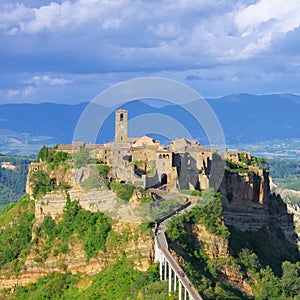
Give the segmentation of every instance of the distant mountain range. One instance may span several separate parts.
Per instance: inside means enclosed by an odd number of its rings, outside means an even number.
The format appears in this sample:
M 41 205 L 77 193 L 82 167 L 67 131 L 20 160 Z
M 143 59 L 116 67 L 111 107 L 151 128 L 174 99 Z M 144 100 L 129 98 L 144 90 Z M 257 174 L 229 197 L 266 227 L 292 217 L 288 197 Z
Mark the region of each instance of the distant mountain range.
M 238 94 L 207 100 L 219 119 L 225 135 L 227 145 L 250 144 L 259 142 L 275 140 L 300 139 L 300 128 L 299 124 L 300 108 L 300 96 L 287 94 L 261 95 Z M 77 122 L 88 103 L 83 103 L 76 105 L 66 105 L 49 103 L 41 104 L 6 104 L 0 105 L 0 152 L 10 154 L 29 154 L 36 153 L 42 144 L 71 143 Z M 169 116 L 184 125 L 193 138 L 197 138 L 201 143 L 206 144 L 207 140 L 204 132 L 197 122 L 188 112 L 197 110 L 198 102 L 192 102 L 187 105 L 188 111 L 179 106 L 167 105 L 151 105 L 151 101 L 134 101 L 121 106 L 129 110 L 129 118 L 133 119 L 141 114 L 152 114 Z M 98 137 L 98 143 L 114 139 L 114 116 L 112 112 L 103 125 Z M 163 141 L 174 137 L 161 135 L 156 131 L 153 136 Z M 107 114 L 108 108 L 97 106 L 97 114 Z M 161 129 L 170 124 L 170 117 L 161 123 Z M 130 128 L 130 134 L 135 134 L 137 128 Z M 175 127 L 174 138 L 179 135 Z

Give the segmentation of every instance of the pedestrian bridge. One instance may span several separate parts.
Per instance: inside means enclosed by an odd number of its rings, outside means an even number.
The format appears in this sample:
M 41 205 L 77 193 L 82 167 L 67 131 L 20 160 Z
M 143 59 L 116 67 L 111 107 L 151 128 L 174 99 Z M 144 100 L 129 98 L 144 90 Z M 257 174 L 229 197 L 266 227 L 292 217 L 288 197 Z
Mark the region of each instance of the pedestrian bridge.
M 169 251 L 168 245 L 165 234 L 165 225 L 161 222 L 159 231 L 158 227 L 155 231 L 155 262 L 159 263 L 160 280 L 168 281 L 168 285 L 169 293 L 170 295 L 174 290 L 174 293 L 178 293 L 178 299 L 181 300 L 193 299 L 194 300 L 203 300 L 203 299 L 193 285 L 181 268 L 174 259 Z

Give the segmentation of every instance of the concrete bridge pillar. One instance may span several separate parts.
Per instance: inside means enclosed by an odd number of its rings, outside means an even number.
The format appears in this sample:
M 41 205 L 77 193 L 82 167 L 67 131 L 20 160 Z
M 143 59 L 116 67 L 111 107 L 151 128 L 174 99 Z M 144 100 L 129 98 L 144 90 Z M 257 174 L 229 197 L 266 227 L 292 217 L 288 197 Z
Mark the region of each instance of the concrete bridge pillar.
M 163 259 L 164 258 L 160 257 L 159 265 L 160 273 L 160 279 L 162 282 L 162 271 L 163 263 Z
M 170 263 L 169 265 L 169 295 L 171 295 L 172 285 L 172 269 Z
M 180 280 L 179 281 L 179 300 L 182 300 L 182 284 Z
M 164 279 L 166 282 L 167 278 L 167 267 L 168 265 L 166 260 L 164 256 Z
M 176 276 L 177 278 L 175 271 L 174 272 L 174 292 L 176 292 Z

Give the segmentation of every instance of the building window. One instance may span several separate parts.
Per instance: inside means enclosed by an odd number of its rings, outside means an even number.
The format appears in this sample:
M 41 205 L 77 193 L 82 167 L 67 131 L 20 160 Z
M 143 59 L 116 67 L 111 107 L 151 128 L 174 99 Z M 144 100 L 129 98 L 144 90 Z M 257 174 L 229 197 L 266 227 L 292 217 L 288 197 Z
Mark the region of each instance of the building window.
M 121 113 L 120 116 L 120 121 L 123 121 L 124 117 L 123 113 Z

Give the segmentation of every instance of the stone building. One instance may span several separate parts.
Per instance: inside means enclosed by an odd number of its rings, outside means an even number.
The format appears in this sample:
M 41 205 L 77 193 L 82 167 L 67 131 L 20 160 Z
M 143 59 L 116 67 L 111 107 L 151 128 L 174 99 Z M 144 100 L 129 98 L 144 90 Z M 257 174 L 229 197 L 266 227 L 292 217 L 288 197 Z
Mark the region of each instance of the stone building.
M 242 159 L 242 157 L 251 161 L 252 157 L 251 153 L 250 152 L 242 151 L 232 150 L 234 151 L 227 151 L 223 153 L 222 158 L 226 160 L 229 160 L 236 164 L 240 164 L 244 163 Z
M 86 147 L 87 145 L 83 142 L 74 142 L 73 140 L 72 144 L 59 144 L 58 147 L 58 151 L 62 151 L 71 154 L 75 152 L 80 151 L 81 146 L 82 147 Z
M 207 189 L 209 186 L 209 178 L 210 168 L 213 156 L 213 151 L 201 146 L 197 142 L 183 138 L 171 141 L 169 146 L 160 144 L 160 142 L 145 135 L 137 138 L 128 138 L 128 111 L 124 109 L 120 109 L 115 112 L 115 141 L 100 145 L 94 145 L 92 153 L 94 158 L 100 160 L 105 164 L 109 165 L 111 169 L 108 176 L 113 180 L 126 183 L 131 183 L 145 188 L 156 187 L 167 185 L 182 189 Z M 73 153 L 83 146 L 87 148 L 87 145 L 73 142 L 71 146 L 65 145 L 59 145 L 58 150 L 69 152 L 71 148 Z

